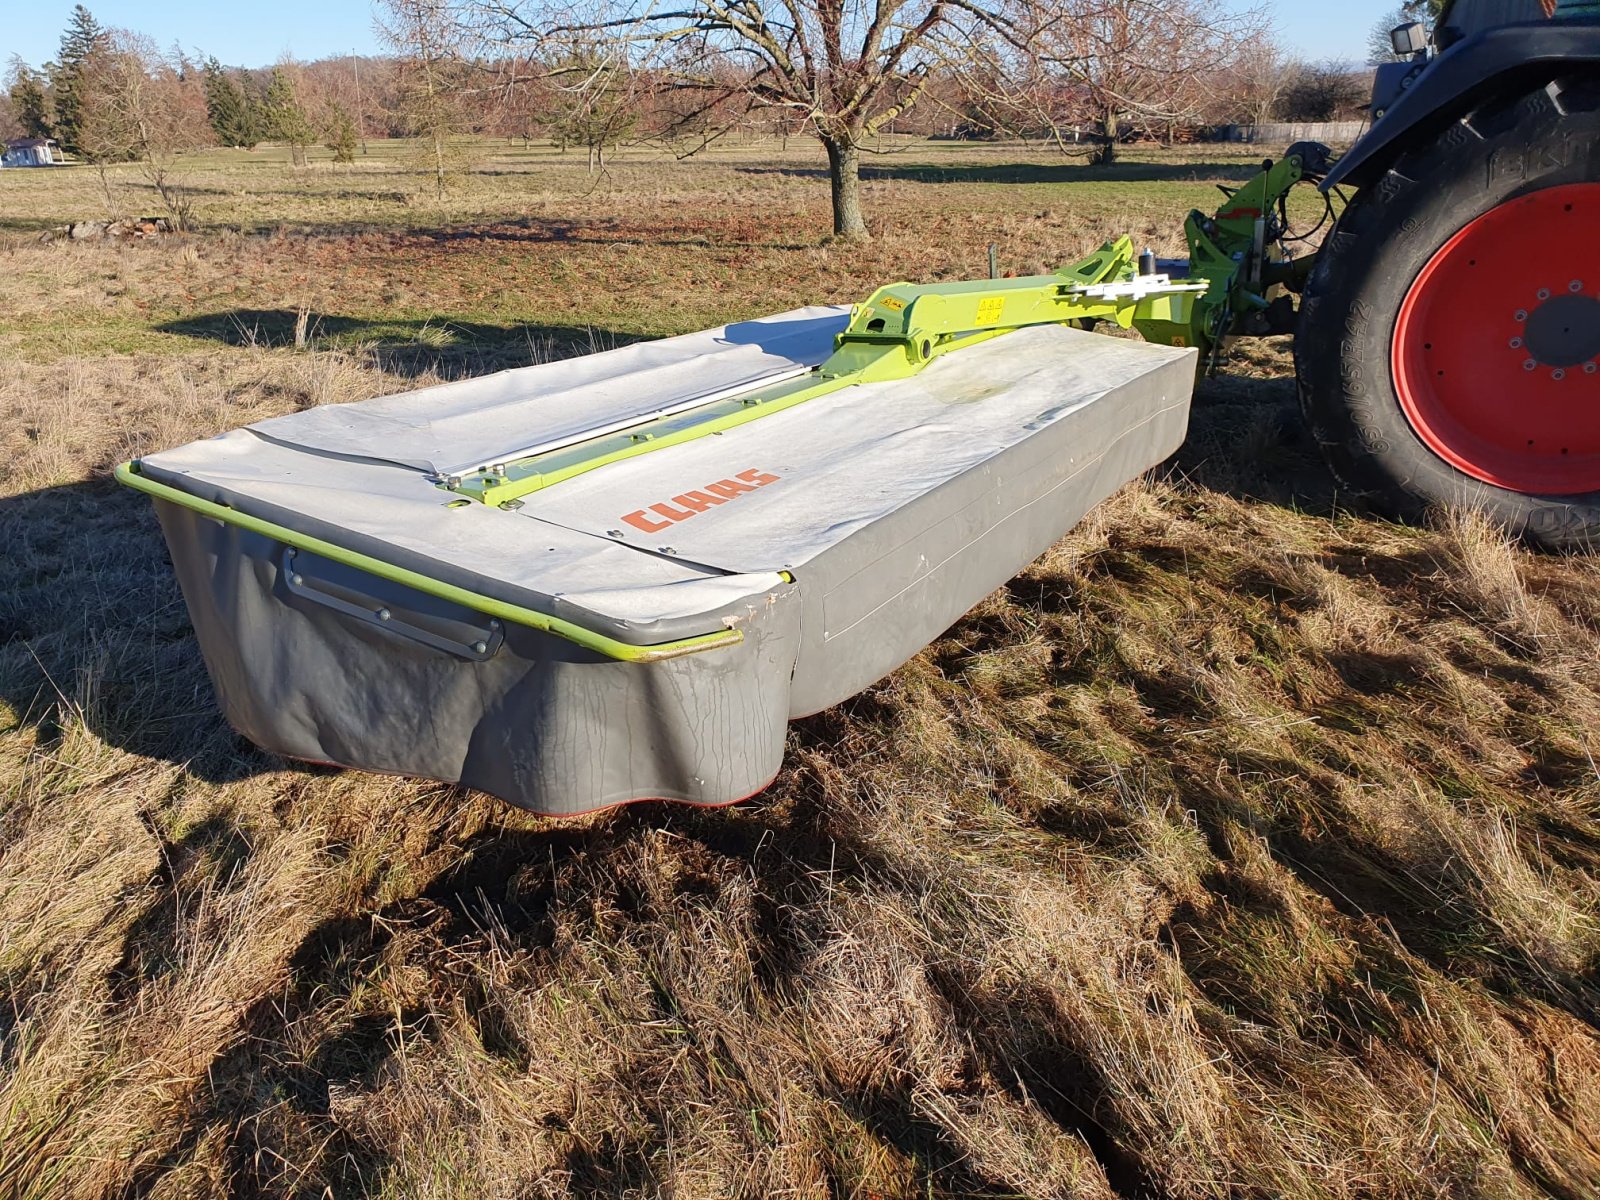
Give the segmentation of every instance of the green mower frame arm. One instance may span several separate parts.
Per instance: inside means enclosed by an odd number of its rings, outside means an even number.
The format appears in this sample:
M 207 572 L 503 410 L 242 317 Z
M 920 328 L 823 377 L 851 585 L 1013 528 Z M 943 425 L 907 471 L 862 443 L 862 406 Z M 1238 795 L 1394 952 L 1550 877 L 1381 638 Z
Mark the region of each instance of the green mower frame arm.
M 1226 339 L 1235 336 L 1256 336 L 1293 332 L 1296 310 L 1290 294 L 1302 291 L 1316 260 L 1315 251 L 1295 258 L 1284 248 L 1287 231 L 1286 201 L 1290 190 L 1303 181 L 1317 181 L 1328 169 L 1328 149 L 1313 143 L 1297 143 L 1281 160 L 1264 162 L 1261 171 L 1235 190 L 1225 190 L 1226 200 L 1213 214 L 1192 210 L 1185 222 L 1190 278 L 1207 282 L 1188 323 L 1141 322 L 1138 330 L 1149 341 L 1200 348 L 1204 371 L 1215 369 Z
M 654 419 L 562 448 L 439 478 L 438 485 L 494 507 L 515 504 L 535 492 L 612 463 L 722 432 L 851 386 L 909 378 L 945 354 L 1027 326 L 1113 320 L 1123 327 L 1187 327 L 1193 317 L 1194 301 L 1208 286 L 1198 282 L 1172 282 L 1161 276 L 1139 277 L 1132 240 L 1124 236 L 1083 260 L 1050 275 L 925 285 L 897 283 L 879 289 L 863 304 L 856 306 L 829 359 L 805 375 Z

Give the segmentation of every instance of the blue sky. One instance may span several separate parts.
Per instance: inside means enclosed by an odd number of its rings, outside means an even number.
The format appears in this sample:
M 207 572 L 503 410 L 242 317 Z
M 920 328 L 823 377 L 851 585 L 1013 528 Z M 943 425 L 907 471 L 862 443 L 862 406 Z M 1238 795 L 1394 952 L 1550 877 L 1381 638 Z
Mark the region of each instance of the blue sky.
M 368 0 L 277 0 L 264 4 L 208 0 L 84 0 L 101 24 L 131 28 L 150 35 L 163 49 L 175 43 L 234 65 L 268 65 L 287 52 L 305 61 L 335 54 L 378 49 Z M 1349 0 L 1333 6 L 1304 0 L 1275 0 L 1276 21 L 1286 46 L 1313 59 L 1341 58 L 1360 60 L 1372 22 L 1395 7 L 1395 0 Z M 35 66 L 53 56 L 74 0 L 7 0 L 0 26 L 0 66 L 15 53 Z

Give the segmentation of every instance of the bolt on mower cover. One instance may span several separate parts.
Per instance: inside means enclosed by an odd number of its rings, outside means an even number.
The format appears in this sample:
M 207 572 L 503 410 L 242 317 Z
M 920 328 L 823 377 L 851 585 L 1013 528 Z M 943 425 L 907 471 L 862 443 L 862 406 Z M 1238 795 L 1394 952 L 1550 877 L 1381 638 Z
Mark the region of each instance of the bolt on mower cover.
M 910 377 L 817 390 L 749 420 L 749 396 L 792 393 L 829 360 L 852 311 L 818 307 L 358 403 L 299 412 L 144 458 L 118 476 L 152 494 L 205 661 L 228 721 L 257 745 L 284 756 L 463 783 L 543 814 L 574 814 L 648 797 L 721 805 L 760 791 L 780 769 L 787 720 L 837 704 L 892 671 L 1071 528 L 1094 504 L 1177 449 L 1186 432 L 1196 352 L 1095 335 L 1055 324 L 1018 329 L 936 358 Z

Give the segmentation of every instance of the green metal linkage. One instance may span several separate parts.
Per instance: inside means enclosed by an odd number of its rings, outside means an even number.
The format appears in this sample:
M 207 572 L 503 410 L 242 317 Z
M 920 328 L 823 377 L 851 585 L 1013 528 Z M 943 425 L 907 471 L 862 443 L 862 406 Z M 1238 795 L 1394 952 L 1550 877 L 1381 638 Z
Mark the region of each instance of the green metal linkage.
M 548 614 L 491 598 L 316 538 L 193 495 L 145 476 L 136 461 L 119 464 L 114 473 L 118 482 L 223 523 L 242 528 L 429 595 L 499 619 L 545 632 L 611 659 L 638 664 L 659 662 L 740 644 L 744 637 L 739 629 L 728 629 L 670 642 L 644 646 L 630 644 L 602 635 L 575 623 Z
M 636 456 L 722 432 L 854 385 L 910 378 L 940 356 L 1020 328 L 1089 320 L 1113 320 L 1126 329 L 1144 320 L 1188 326 L 1195 297 L 1206 289 L 1203 283 L 1133 285 L 1136 258 L 1131 240 L 1123 237 L 1080 262 L 1049 275 L 926 285 L 895 283 L 882 288 L 855 309 L 830 358 L 806 376 L 759 388 L 551 451 L 501 463 L 443 481 L 442 485 L 491 506 L 500 506 L 595 469 Z
M 1281 315 L 1272 305 L 1283 290 L 1300 291 L 1316 256 L 1290 257 L 1282 250 L 1284 200 L 1292 188 L 1306 177 L 1306 164 L 1297 153 L 1265 164 L 1260 172 L 1229 195 L 1216 213 L 1190 212 L 1184 226 L 1190 254 L 1189 278 L 1207 281 L 1207 290 L 1195 303 L 1190 320 L 1174 322 L 1154 320 L 1136 322 L 1141 335 L 1152 342 L 1200 348 L 1204 370 L 1215 366 L 1224 339 L 1233 335 L 1287 331 L 1275 327 L 1292 318 L 1292 304 L 1280 299 Z

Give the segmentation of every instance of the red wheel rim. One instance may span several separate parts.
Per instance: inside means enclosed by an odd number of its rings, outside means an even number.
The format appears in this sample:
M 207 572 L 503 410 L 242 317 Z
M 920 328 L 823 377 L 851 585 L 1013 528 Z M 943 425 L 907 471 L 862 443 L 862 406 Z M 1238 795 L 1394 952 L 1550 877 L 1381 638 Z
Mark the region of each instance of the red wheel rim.
M 1392 344 L 1393 379 L 1402 409 L 1419 438 L 1439 457 L 1475 479 L 1521 493 L 1557 495 L 1600 491 L 1600 182 L 1549 187 L 1504 203 L 1475 219 L 1440 248 L 1416 279 L 1401 306 Z

